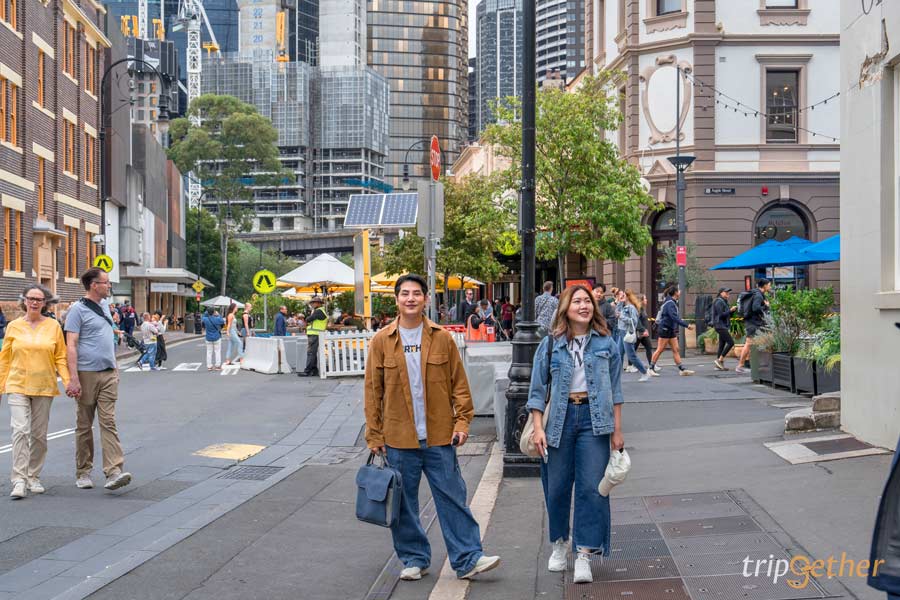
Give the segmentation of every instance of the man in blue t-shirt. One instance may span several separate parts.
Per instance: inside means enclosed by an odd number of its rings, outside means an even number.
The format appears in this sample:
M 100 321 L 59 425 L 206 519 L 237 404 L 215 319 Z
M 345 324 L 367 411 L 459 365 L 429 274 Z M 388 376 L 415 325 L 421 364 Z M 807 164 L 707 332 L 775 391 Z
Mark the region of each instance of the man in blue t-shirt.
M 222 329 L 225 324 L 224 319 L 210 306 L 202 318 L 202 322 L 205 332 L 207 365 L 208 371 L 221 370 L 221 347 Z

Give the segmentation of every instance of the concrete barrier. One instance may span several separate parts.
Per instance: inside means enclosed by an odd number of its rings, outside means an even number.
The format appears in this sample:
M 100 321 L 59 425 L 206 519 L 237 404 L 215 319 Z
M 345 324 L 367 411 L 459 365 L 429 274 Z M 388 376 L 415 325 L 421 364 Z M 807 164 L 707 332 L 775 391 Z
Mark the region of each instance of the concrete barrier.
M 267 374 L 292 373 L 282 339 L 274 338 L 252 337 L 247 339 L 244 359 L 242 363 L 242 369 Z

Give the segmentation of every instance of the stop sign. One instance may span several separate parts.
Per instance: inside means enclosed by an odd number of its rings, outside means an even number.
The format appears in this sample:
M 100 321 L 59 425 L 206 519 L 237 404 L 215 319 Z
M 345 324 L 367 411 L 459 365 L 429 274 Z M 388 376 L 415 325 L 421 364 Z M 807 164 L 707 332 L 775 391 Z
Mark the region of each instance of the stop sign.
M 437 182 L 441 174 L 441 150 L 437 136 L 432 136 L 430 147 L 430 161 L 432 180 Z

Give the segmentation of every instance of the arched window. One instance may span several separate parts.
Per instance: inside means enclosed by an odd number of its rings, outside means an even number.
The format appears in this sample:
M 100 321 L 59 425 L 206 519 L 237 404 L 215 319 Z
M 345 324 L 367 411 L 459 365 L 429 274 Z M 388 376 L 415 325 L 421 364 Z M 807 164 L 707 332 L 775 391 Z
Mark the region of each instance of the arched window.
M 675 209 L 669 208 L 658 214 L 654 222 L 653 229 L 654 232 L 667 232 L 676 231 L 677 227 L 676 213 Z
M 786 205 L 773 205 L 763 211 L 758 217 L 754 233 L 754 245 L 758 245 L 770 240 L 784 241 L 794 236 L 809 239 L 807 225 L 803 216 L 793 207 Z

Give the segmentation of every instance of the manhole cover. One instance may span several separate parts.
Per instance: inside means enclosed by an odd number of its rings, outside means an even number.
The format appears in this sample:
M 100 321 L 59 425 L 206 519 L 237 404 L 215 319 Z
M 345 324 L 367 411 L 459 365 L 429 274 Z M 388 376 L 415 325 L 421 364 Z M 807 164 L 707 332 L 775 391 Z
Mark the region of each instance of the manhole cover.
M 668 538 L 673 538 L 754 532 L 761 531 L 757 524 L 748 516 L 725 517 L 664 523 L 658 524 L 664 536 Z
M 742 552 L 746 554 L 753 552 L 778 554 L 784 551 L 769 534 L 761 533 L 693 537 L 672 539 L 667 544 L 674 556 L 684 556 L 691 557 L 709 554 L 722 554 L 732 552 Z
M 611 540 L 619 541 L 652 540 L 661 540 L 661 534 L 655 524 L 617 524 L 612 526 L 611 531 Z
M 802 444 L 804 446 L 820 455 L 831 454 L 864 450 L 872 448 L 873 447 L 852 437 L 830 440 L 806 442 Z
M 706 577 L 684 577 L 684 583 L 689 591 L 691 597 L 697 600 L 735 600 L 739 599 L 758 600 L 793 600 L 825 598 L 824 594 L 815 582 L 811 580 L 804 589 L 795 589 L 787 584 L 787 579 L 782 579 L 775 583 L 771 577 L 745 577 L 741 574 Z
M 615 560 L 641 559 L 651 557 L 667 557 L 671 555 L 665 543 L 662 539 L 645 540 L 633 540 L 611 539 L 610 546 L 609 558 Z
M 640 559 L 592 561 L 591 565 L 595 581 L 617 581 L 647 579 L 679 578 L 679 572 L 672 558 L 668 557 L 649 557 Z M 574 568 L 574 561 L 571 561 L 570 570 Z
M 613 511 L 611 517 L 611 521 L 613 525 L 629 524 L 652 523 L 652 520 L 647 510 L 643 508 L 642 509 L 630 510 Z
M 744 510 L 732 502 L 724 502 L 716 504 L 699 504 L 691 506 L 659 507 L 650 506 L 649 511 L 654 520 L 666 522 L 681 521 L 691 519 L 704 519 L 721 517 L 742 516 L 746 514 Z
M 242 466 L 229 470 L 217 478 L 222 479 L 253 480 L 262 481 L 279 472 L 284 467 L 252 466 Z
M 625 598 L 629 600 L 690 600 L 684 585 L 680 579 L 665 579 L 601 582 L 596 581 L 591 584 L 577 584 L 571 583 L 569 574 L 565 591 L 566 600 L 580 600 L 588 598 L 595 600 L 621 600 Z
M 758 560 L 767 561 L 762 563 L 761 573 L 765 574 L 770 556 L 776 559 L 788 559 L 787 555 L 779 549 L 751 550 L 740 550 L 716 554 L 688 555 L 679 555 L 675 559 L 680 574 L 685 577 L 694 577 L 733 574 L 741 574 L 745 572 L 745 565 L 749 565 L 750 572 L 754 572 Z M 749 563 L 744 562 L 749 558 Z
M 723 492 L 705 492 L 707 493 L 683 494 L 673 495 L 651 496 L 646 497 L 647 505 L 651 508 L 655 506 L 662 506 L 671 507 L 704 504 L 729 503 L 733 501 L 727 493 Z

